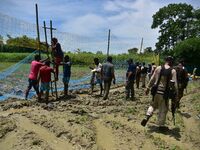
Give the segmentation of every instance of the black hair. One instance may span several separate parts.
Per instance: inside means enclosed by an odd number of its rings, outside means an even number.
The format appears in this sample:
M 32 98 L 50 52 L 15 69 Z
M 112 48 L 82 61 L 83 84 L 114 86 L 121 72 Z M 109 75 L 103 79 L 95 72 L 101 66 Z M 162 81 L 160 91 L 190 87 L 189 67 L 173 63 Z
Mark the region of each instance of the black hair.
M 94 58 L 94 62 L 99 61 L 99 59 L 98 58 Z
M 52 38 L 52 41 L 55 45 L 58 41 L 57 38 L 53 37 L 55 38 Z
M 108 56 L 107 59 L 108 62 L 112 63 L 112 57 L 110 56 Z
M 50 66 L 50 61 L 48 59 L 46 62 L 45 60 L 45 65 Z
M 127 62 L 132 63 L 133 63 L 133 59 L 130 58 L 130 60 L 129 58 Z
M 36 54 L 34 57 L 34 58 L 36 61 L 40 61 L 41 59 L 39 54 Z
M 174 60 L 172 56 L 167 56 L 165 59 L 166 62 L 173 62 L 173 60 Z
M 70 59 L 68 55 L 65 55 L 64 58 L 65 63 L 66 61 L 70 61 L 68 60 Z

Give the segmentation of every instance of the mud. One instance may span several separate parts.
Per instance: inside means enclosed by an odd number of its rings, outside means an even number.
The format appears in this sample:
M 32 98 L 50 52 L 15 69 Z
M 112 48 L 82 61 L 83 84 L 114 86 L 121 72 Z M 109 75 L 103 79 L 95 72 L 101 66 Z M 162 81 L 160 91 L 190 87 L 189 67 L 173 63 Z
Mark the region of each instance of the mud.
M 100 92 L 95 88 L 96 92 L 92 95 L 88 95 L 89 91 L 85 89 L 77 91 L 70 91 L 71 96 L 66 98 L 61 96 L 58 100 L 53 96 L 50 97 L 50 101 L 48 104 L 44 103 L 38 103 L 34 98 L 29 101 L 10 99 L 0 103 L 0 149 L 5 150 L 138 150 L 147 150 L 151 149 L 156 150 L 164 149 L 171 150 L 199 150 L 200 146 L 200 121 L 198 117 L 200 110 L 199 100 L 200 96 L 200 84 L 194 83 L 190 83 L 187 92 L 181 101 L 181 106 L 176 115 L 176 125 L 173 125 L 172 116 L 170 111 L 168 112 L 166 125 L 170 128 L 166 131 L 159 131 L 156 123 L 157 119 L 156 112 L 150 120 L 146 127 L 142 127 L 140 123 L 144 116 L 145 112 L 151 101 L 151 96 L 144 96 L 144 88 L 136 89 L 136 99 L 133 101 L 125 101 L 125 90 L 122 85 L 113 87 L 111 90 L 108 100 L 102 100 L 103 98 L 97 94 Z M 63 93 L 58 93 L 62 96 Z

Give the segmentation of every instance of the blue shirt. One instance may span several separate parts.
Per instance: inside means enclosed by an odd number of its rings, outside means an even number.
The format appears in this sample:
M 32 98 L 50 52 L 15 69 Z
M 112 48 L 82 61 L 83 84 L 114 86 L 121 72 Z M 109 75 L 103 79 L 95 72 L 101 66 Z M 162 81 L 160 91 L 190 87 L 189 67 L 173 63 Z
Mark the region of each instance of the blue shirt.
M 66 77 L 70 77 L 71 75 L 71 62 L 64 62 L 63 66 L 64 64 L 63 69 L 63 76 Z
M 135 78 L 136 69 L 136 65 L 132 64 L 129 64 L 126 75 L 126 77 L 128 77 L 128 73 L 131 72 L 132 72 L 132 73 L 128 80 L 134 80 Z

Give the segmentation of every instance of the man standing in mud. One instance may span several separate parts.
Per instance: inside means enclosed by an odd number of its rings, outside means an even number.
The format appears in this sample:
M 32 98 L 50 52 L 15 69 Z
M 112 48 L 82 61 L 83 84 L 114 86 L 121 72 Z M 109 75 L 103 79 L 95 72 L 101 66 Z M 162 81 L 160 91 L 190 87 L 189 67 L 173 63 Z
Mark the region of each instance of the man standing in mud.
M 102 78 L 104 82 L 104 95 L 103 99 L 106 100 L 108 97 L 109 92 L 112 80 L 113 80 L 113 84 L 115 84 L 115 78 L 114 69 L 114 65 L 112 63 L 112 57 L 110 56 L 107 57 L 107 62 L 103 64 L 101 74 L 102 72 Z
M 139 86 L 141 75 L 141 66 L 139 62 L 136 62 L 136 87 L 139 88 Z
M 158 122 L 159 128 L 160 130 L 164 130 L 167 128 L 163 125 L 165 125 L 166 116 L 168 111 L 169 99 L 170 98 L 169 95 L 170 95 L 169 88 L 170 85 L 173 85 L 175 91 L 176 90 L 177 92 L 177 82 L 176 73 L 175 69 L 171 68 L 173 67 L 173 58 L 170 56 L 168 56 L 165 60 L 165 64 L 162 66 L 158 66 L 155 71 L 149 82 L 149 83 L 145 92 L 147 96 L 148 93 L 151 88 L 151 93 L 153 97 L 153 101 L 151 105 L 148 109 L 146 114 L 146 118 L 142 120 L 141 125 L 144 126 L 145 126 L 147 122 L 152 115 L 155 109 L 158 109 Z
M 145 85 L 147 73 L 147 67 L 145 66 L 145 62 L 142 63 L 141 72 L 141 78 L 142 84 L 142 88 L 145 88 Z
M 29 76 L 29 80 L 28 78 L 29 84 L 25 92 L 25 99 L 27 99 L 29 94 L 30 89 L 31 91 L 32 86 L 36 92 L 36 93 L 38 96 L 38 100 L 40 99 L 39 92 L 39 87 L 37 81 L 38 74 L 40 67 L 44 65 L 43 62 L 48 59 L 42 60 L 40 60 L 40 56 L 37 54 L 34 56 L 35 58 L 36 59 L 31 62 L 31 66 Z
M 186 89 L 189 79 L 188 77 L 188 73 L 185 67 L 184 66 L 184 62 L 182 61 L 180 61 L 178 65 L 177 67 L 176 65 L 176 69 L 175 67 L 177 74 L 178 90 L 178 95 L 177 108 L 179 108 L 181 98 L 183 97 L 184 89 Z
M 63 60 L 64 54 L 61 48 L 60 42 L 59 44 L 57 38 L 52 38 L 52 53 L 54 58 L 52 59 L 54 59 L 56 75 L 55 77 L 56 81 L 58 81 L 59 75 L 59 66 L 60 64 Z
M 128 62 L 128 67 L 126 75 L 126 87 L 125 85 L 126 93 L 126 100 L 128 100 L 131 95 L 131 100 L 134 100 L 134 95 L 135 97 L 134 90 L 134 83 L 136 70 L 136 66 L 133 64 L 133 60 L 131 59 L 130 59 L 126 62 Z
M 90 68 L 92 73 L 91 86 L 91 94 L 93 94 L 94 85 L 96 84 L 100 84 L 100 97 L 102 95 L 103 87 L 102 82 L 101 71 L 102 65 L 103 64 L 99 63 L 99 59 L 98 58 L 94 58 L 94 60 L 95 68 L 91 67 Z
M 45 93 L 45 99 L 46 103 L 48 103 L 49 93 L 51 78 L 51 73 L 55 73 L 54 72 L 53 68 L 50 67 L 50 61 L 46 61 L 44 66 L 41 67 L 39 71 L 38 82 L 41 80 L 40 92 L 39 96 L 40 94 L 40 99 L 43 93 L 44 91 Z

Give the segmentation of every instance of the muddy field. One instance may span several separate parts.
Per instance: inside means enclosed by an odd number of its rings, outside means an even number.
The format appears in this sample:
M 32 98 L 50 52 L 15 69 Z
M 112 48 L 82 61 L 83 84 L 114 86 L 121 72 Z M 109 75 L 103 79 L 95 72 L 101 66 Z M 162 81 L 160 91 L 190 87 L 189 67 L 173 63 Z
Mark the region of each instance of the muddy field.
M 156 117 L 156 112 L 145 128 L 140 125 L 140 123 L 151 100 L 151 96 L 144 96 L 144 89 L 136 89 L 136 101 L 126 101 L 125 99 L 124 86 L 117 86 L 112 89 L 108 100 L 102 100 L 102 97 L 98 97 L 98 91 L 93 95 L 88 95 L 88 91 L 86 90 L 73 91 L 70 98 L 61 98 L 56 102 L 54 97 L 51 97 L 51 102 L 47 105 L 44 103 L 39 103 L 34 100 L 28 101 L 12 99 L 0 103 L 0 149 L 3 150 L 137 150 L 141 149 L 148 150 L 160 150 L 164 149 L 171 150 L 200 150 L 200 94 L 200 82 L 191 82 L 186 93 L 182 100 L 181 107 L 176 114 L 176 125 L 173 124 L 170 110 L 167 117 L 167 124 L 170 130 L 163 132 L 159 131 L 156 125 L 157 115 Z

